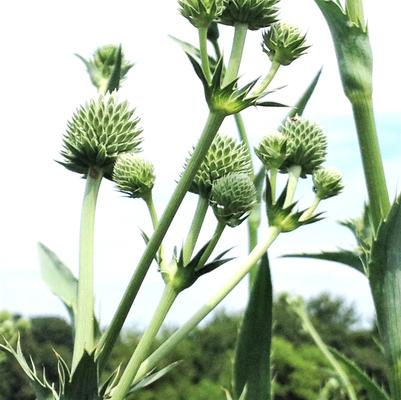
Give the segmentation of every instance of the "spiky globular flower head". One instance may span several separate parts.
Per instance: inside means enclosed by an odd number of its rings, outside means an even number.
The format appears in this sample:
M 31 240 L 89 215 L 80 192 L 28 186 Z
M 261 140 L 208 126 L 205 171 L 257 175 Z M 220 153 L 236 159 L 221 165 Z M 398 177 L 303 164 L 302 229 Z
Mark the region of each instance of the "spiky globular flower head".
M 125 194 L 132 198 L 141 198 L 145 199 L 149 196 L 154 185 L 155 178 L 153 164 L 142 159 L 136 153 L 130 152 L 128 153 L 124 153 L 118 156 L 113 171 L 113 179 L 116 183 L 119 190 Z
M 186 18 L 197 28 L 206 28 L 221 15 L 224 9 L 227 0 L 179 0 L 180 10 L 181 14 Z
M 234 227 L 240 224 L 249 214 L 256 202 L 256 190 L 252 180 L 248 174 L 240 173 L 233 173 L 216 180 L 213 184 L 211 194 L 210 203 L 217 219 L 222 222 L 231 227 Z
M 224 176 L 235 172 L 240 173 L 251 174 L 251 161 L 245 145 L 239 143 L 233 138 L 226 135 L 218 134 L 213 141 L 201 166 L 197 172 L 190 188 L 191 192 L 196 193 L 208 198 L 211 191 L 213 182 Z
M 85 64 L 88 70 L 89 75 L 93 85 L 99 89 L 105 89 L 112 75 L 119 58 L 121 55 L 121 64 L 119 81 L 123 80 L 133 65 L 127 61 L 120 47 L 112 44 L 108 44 L 101 47 L 97 48 L 93 55 L 92 59 L 87 60 L 80 56 L 78 56 Z
M 279 169 L 282 165 L 286 157 L 286 137 L 282 133 L 278 132 L 273 132 L 275 133 L 263 137 L 257 148 L 255 148 L 255 152 L 258 157 L 261 161 L 267 170 L 275 169 Z
M 313 188 L 317 196 L 321 199 L 326 199 L 338 195 L 344 188 L 342 180 L 342 176 L 337 170 L 333 169 L 327 169 L 321 168 L 316 170 L 315 170 L 312 177 L 314 186 Z
M 138 151 L 141 141 L 140 134 L 142 130 L 138 127 L 139 119 L 134 117 L 134 111 L 130 109 L 127 102 L 118 102 L 114 94 L 107 94 L 91 101 L 77 110 L 68 124 L 67 131 L 64 137 L 62 154 L 64 161 L 60 163 L 74 172 L 86 174 L 91 166 L 101 169 L 106 177 L 110 177 L 115 162 L 118 155 L 125 152 Z
M 298 28 L 283 22 L 277 22 L 271 26 L 269 30 L 265 31 L 263 34 L 262 50 L 268 55 L 271 60 L 280 64 L 281 65 L 288 65 L 305 53 L 309 46 L 305 45 L 305 36 L 300 32 Z
M 308 174 L 312 174 L 325 160 L 327 147 L 327 140 L 322 130 L 319 126 L 312 122 L 298 116 L 292 118 L 288 118 L 282 126 L 280 130 L 287 140 L 286 151 L 286 158 L 281 168 L 285 171 L 292 166 L 301 166 L 301 176 L 304 177 Z
M 234 26 L 237 24 L 246 24 L 250 30 L 255 30 L 267 27 L 276 21 L 278 10 L 277 3 L 278 5 L 279 0 L 229 0 L 219 21 L 224 24 Z

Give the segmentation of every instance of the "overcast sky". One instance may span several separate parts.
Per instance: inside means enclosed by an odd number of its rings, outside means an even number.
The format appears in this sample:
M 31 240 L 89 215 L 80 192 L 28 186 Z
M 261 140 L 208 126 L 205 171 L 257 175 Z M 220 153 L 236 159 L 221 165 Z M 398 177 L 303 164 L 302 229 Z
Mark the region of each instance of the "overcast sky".
M 67 122 L 76 108 L 96 94 L 81 63 L 73 53 L 88 57 L 100 44 L 121 43 L 128 59 L 135 63 L 119 95 L 137 109 L 144 132 L 144 156 L 155 163 L 157 179 L 154 194 L 157 207 L 160 213 L 167 202 L 188 151 L 198 138 L 207 114 L 201 86 L 181 49 L 167 35 L 173 35 L 193 43 L 197 40 L 197 31 L 178 13 L 176 0 L 154 1 L 78 1 L 23 0 L 0 3 L 0 25 L 2 60 L 1 132 L 2 136 L 0 218 L 0 307 L 29 315 L 46 314 L 65 315 L 63 308 L 40 280 L 36 243 L 40 240 L 53 250 L 77 273 L 79 221 L 84 182 L 79 176 L 66 170 L 54 161 L 60 158 L 61 141 Z M 290 291 L 308 296 L 327 290 L 356 303 L 361 313 L 367 318 L 372 315 L 372 304 L 365 278 L 342 266 L 314 261 L 284 260 L 277 257 L 281 254 L 294 251 L 328 249 L 353 246 L 352 236 L 335 221 L 357 216 L 366 197 L 356 138 L 349 106 L 341 90 L 332 44 L 322 16 L 312 0 L 282 0 L 281 18 L 297 25 L 306 32 L 311 48 L 304 57 L 280 71 L 272 87 L 287 86 L 270 99 L 293 104 L 320 67 L 324 67 L 320 83 L 306 113 L 327 131 L 329 146 L 328 164 L 343 171 L 346 188 L 340 197 L 323 204 L 321 211 L 327 210 L 327 220 L 280 238 L 271 253 L 275 291 Z M 121 197 L 110 182 L 104 182 L 101 187 L 96 226 L 96 266 L 97 306 L 103 322 L 108 322 L 144 247 L 138 229 L 151 230 L 144 204 Z M 365 1 L 375 59 L 375 102 L 388 182 L 393 197 L 400 182 L 401 126 L 399 94 L 401 88 L 398 26 L 401 7 L 399 2 Z M 184 321 L 202 302 L 206 294 L 217 288 L 235 266 L 234 262 L 218 270 L 213 277 L 209 275 L 184 294 L 173 309 L 170 321 Z M 261 32 L 251 32 L 248 36 L 241 73 L 243 83 L 264 74 L 270 66 L 267 57 L 260 50 Z M 142 325 L 157 302 L 163 285 L 153 266 L 130 318 L 130 324 Z M 264 134 L 275 129 L 285 114 L 284 110 L 252 109 L 243 113 L 254 146 Z M 184 240 L 189 218 L 193 214 L 196 198 L 189 194 L 166 240 L 167 247 L 179 246 Z M 234 255 L 244 255 L 246 226 L 226 232 L 222 248 L 235 246 Z M 243 308 L 246 298 L 246 285 L 242 284 L 224 303 L 226 308 L 233 310 Z M 307 206 L 313 197 L 309 181 L 302 184 L 299 196 L 303 205 Z M 221 31 L 224 54 L 229 54 L 232 28 L 222 27 Z M 202 233 L 201 240 L 206 241 L 214 224 L 213 215 L 208 216 L 209 229 Z M 230 119 L 221 131 L 235 136 L 235 127 Z

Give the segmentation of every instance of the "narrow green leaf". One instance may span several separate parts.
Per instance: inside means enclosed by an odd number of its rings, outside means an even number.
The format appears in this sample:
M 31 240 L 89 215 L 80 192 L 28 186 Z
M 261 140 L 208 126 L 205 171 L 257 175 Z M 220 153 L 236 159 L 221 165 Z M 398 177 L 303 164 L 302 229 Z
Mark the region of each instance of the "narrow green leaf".
M 339 249 L 338 251 L 328 252 L 330 251 L 324 251 L 320 253 L 297 253 L 284 255 L 283 257 L 290 258 L 308 258 L 329 261 L 341 263 L 355 269 L 365 275 L 364 267 L 362 262 L 358 253 L 351 251 L 343 249 Z
M 120 85 L 121 78 L 122 58 L 122 51 L 121 44 L 118 48 L 118 50 L 115 63 L 107 85 L 107 91 L 111 93 L 112 92 L 119 89 Z
M 365 389 L 368 396 L 369 400 L 390 400 L 390 398 L 386 392 L 371 378 L 362 370 L 351 360 L 341 353 L 336 350 L 337 349 L 330 348 L 331 353 L 335 356 L 337 360 L 341 363 L 348 373 L 348 375 L 354 378 Z
M 244 400 L 267 400 L 271 399 L 271 369 L 270 360 L 272 329 L 272 287 L 269 263 L 267 254 L 265 254 L 261 261 L 252 289 L 240 330 L 235 355 L 233 375 L 233 382 L 234 398 L 239 399 L 243 397 Z M 246 394 L 243 393 L 246 387 Z

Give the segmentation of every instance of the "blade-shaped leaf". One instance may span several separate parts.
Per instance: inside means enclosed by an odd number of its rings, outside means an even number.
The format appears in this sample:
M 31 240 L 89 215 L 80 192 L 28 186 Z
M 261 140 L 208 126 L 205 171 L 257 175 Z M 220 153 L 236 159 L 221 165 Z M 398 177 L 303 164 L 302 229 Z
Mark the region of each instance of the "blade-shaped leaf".
M 122 51 L 121 44 L 118 48 L 118 49 L 114 66 L 107 85 L 107 91 L 111 93 L 112 92 L 119 89 L 120 85 L 121 78 L 122 56 Z
M 335 356 L 337 360 L 341 363 L 348 373 L 351 376 L 364 388 L 368 396 L 369 400 L 390 400 L 390 398 L 386 392 L 372 379 L 351 360 L 341 353 L 336 350 L 337 349 L 330 348 L 331 353 Z
M 364 274 L 365 274 L 364 267 L 362 262 L 358 253 L 348 250 L 340 249 L 337 251 L 330 252 L 328 251 L 324 251 L 320 253 L 301 253 L 287 254 L 282 257 L 295 258 L 308 258 L 329 261 L 341 263 L 349 266 Z
M 269 263 L 267 254 L 265 254 L 262 259 L 255 278 L 249 300 L 241 326 L 236 349 L 233 374 L 233 381 L 234 399 L 240 399 L 243 395 L 245 400 L 266 400 L 271 399 L 271 372 L 270 359 L 272 328 L 272 287 Z M 247 389 L 245 395 L 243 394 L 245 387 Z

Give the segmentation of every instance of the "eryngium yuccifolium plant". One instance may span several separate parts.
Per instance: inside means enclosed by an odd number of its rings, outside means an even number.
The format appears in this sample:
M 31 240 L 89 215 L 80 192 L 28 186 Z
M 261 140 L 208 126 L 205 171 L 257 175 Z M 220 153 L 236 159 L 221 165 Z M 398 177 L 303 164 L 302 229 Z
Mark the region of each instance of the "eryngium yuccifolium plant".
M 305 53 L 305 51 L 310 47 L 305 45 L 305 36 L 300 32 L 298 28 L 282 22 L 277 22 L 271 26 L 269 30 L 265 31 L 263 34 L 262 50 L 269 56 L 270 60 L 278 63 L 281 65 L 288 65 Z
M 246 24 L 250 30 L 255 30 L 267 27 L 276 21 L 277 17 L 278 9 L 277 5 L 280 0 L 229 0 L 220 18 L 220 22 L 224 24 L 234 26 L 237 24 Z
M 180 0 L 179 2 L 181 14 L 191 22 L 191 24 L 198 28 L 206 28 L 215 20 L 221 15 L 223 11 L 225 6 L 226 0 Z
M 320 127 L 314 123 L 306 119 L 296 116 L 296 117 L 287 119 L 281 127 L 280 131 L 287 138 L 286 153 L 286 158 L 281 168 L 285 171 L 292 166 L 301 166 L 301 176 L 304 177 L 308 174 L 312 174 L 325 160 L 327 149 L 327 140 L 325 135 Z
M 124 153 L 118 156 L 113 171 L 113 179 L 121 192 L 132 198 L 141 198 L 145 199 L 149 196 L 154 185 L 155 178 L 153 164 L 142 159 L 136 153 L 130 152 L 128 153 Z
M 286 158 L 286 136 L 279 132 L 275 132 L 271 134 L 263 137 L 257 148 L 255 148 L 255 152 L 258 157 L 261 161 L 267 170 L 275 169 L 279 169 L 282 165 Z
M 102 170 L 107 178 L 111 176 L 114 164 L 119 154 L 127 152 L 138 151 L 141 141 L 140 135 L 142 131 L 138 126 L 139 119 L 134 116 L 134 110 L 130 109 L 127 102 L 118 102 L 115 96 L 107 94 L 91 101 L 77 110 L 68 124 L 67 132 L 64 136 L 63 149 L 61 153 L 64 158 L 63 165 L 70 170 L 78 173 L 87 174 L 89 168 L 97 168 Z
M 210 201 L 215 215 L 218 220 L 231 227 L 234 227 L 240 224 L 249 214 L 256 202 L 256 190 L 252 180 L 248 174 L 242 173 L 232 173 L 217 180 L 213 183 Z
M 252 173 L 250 157 L 245 146 L 239 143 L 233 138 L 229 136 L 218 134 L 215 138 L 210 147 L 205 158 L 196 174 L 190 188 L 191 192 L 199 194 L 206 197 L 209 197 L 212 187 L 214 181 L 224 176 L 235 172 L 248 174 Z
M 327 169 L 321 168 L 316 170 L 315 170 L 312 177 L 313 181 L 313 189 L 317 196 L 321 199 L 326 199 L 338 195 L 344 188 L 342 180 L 342 176 L 337 170 L 333 169 Z

